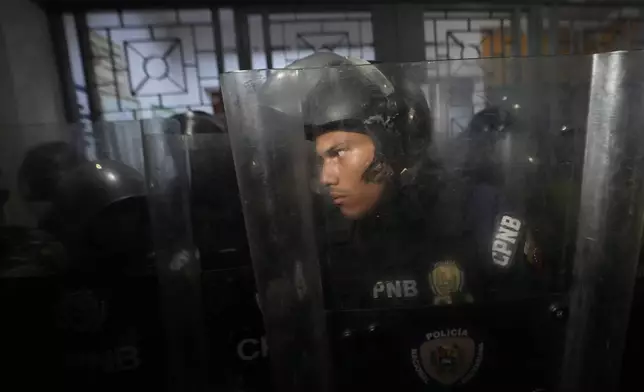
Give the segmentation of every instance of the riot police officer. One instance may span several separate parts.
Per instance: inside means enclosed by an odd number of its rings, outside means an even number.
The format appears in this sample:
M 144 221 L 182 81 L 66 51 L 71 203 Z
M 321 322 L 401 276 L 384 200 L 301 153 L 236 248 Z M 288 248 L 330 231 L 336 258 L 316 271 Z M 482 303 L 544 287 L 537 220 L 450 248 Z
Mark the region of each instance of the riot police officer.
M 5 306 L 15 341 L 21 356 L 30 357 L 29 372 L 41 374 L 51 380 L 51 384 L 67 390 L 111 390 L 120 386 L 151 385 L 150 373 L 157 374 L 163 363 L 156 280 L 151 255 L 146 184 L 141 173 L 127 165 L 110 159 L 88 160 L 84 153 L 64 142 L 39 144 L 27 153 L 18 173 L 19 189 L 24 201 L 31 203 L 39 221 L 40 231 L 31 230 L 18 237 L 16 228 L 4 228 L 0 236 L 0 248 L 10 250 L 9 257 L 2 260 L 2 288 L 9 290 L 4 297 L 21 298 L 14 306 Z M 7 247 L 6 232 L 13 236 Z
M 321 259 L 336 378 L 340 390 L 368 389 L 373 390 L 444 388 L 493 388 L 497 390 L 530 390 L 547 386 L 549 347 L 543 340 L 553 339 L 547 321 L 549 303 L 533 256 L 536 245 L 529 239 L 524 204 L 509 172 L 526 169 L 511 157 L 497 166 L 491 153 L 509 133 L 509 128 L 516 127 L 507 112 L 491 107 L 476 115 L 454 155 L 465 153 L 470 165 L 446 167 L 431 159 L 432 117 L 427 101 L 415 83 L 399 70 L 378 69 L 363 62 L 323 52 L 294 63 L 290 68 L 337 66 L 321 72 L 318 82 L 307 79 L 309 89 L 300 98 L 307 137 L 315 143 L 319 181 L 328 201 L 332 202 L 344 219 L 340 229 L 327 217 Z M 263 92 L 267 98 L 280 82 L 275 78 Z M 533 318 L 538 329 L 518 329 Z M 277 102 L 271 109 L 284 113 L 285 103 Z M 484 141 L 492 150 L 476 151 Z M 527 152 L 520 155 L 526 165 L 531 163 Z

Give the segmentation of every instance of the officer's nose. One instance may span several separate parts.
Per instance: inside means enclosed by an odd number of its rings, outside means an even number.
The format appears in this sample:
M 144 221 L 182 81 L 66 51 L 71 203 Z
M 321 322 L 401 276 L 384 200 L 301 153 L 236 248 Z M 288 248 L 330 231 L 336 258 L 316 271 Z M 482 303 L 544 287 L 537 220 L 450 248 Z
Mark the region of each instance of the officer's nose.
M 339 181 L 339 175 L 337 166 L 329 162 L 325 162 L 322 166 L 320 174 L 320 181 L 322 185 L 327 186 L 333 186 L 338 185 Z

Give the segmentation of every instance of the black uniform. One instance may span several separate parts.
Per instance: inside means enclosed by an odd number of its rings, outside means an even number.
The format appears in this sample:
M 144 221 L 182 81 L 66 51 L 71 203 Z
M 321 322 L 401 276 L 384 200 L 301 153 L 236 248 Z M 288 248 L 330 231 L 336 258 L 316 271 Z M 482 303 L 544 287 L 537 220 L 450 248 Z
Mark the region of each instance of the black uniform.
M 532 238 L 526 219 L 526 205 L 506 172 L 493 161 L 483 162 L 489 151 L 476 151 L 482 139 L 502 139 L 511 123 L 506 112 L 493 107 L 478 114 L 455 152 L 471 150 L 463 166 L 445 167 L 431 159 L 430 148 L 432 121 L 427 103 L 421 91 L 394 69 L 388 77 L 372 66 L 329 69 L 318 83 L 310 81 L 310 90 L 301 98 L 307 135 L 311 138 L 334 129 L 369 135 L 376 147 L 374 162 L 365 170 L 364 181 L 385 181 L 384 194 L 375 209 L 362 219 L 348 224 L 340 218 L 324 217 L 321 257 L 329 327 L 333 349 L 336 381 L 339 390 L 424 390 L 458 388 L 488 388 L 498 390 L 532 390 L 549 386 L 557 355 L 550 349 L 560 346 L 552 341 L 561 338 L 562 326 L 552 319 L 548 309 L 552 302 L 540 266 L 538 247 Z M 291 67 L 355 64 L 352 60 L 326 53 L 312 56 Z M 277 103 L 272 109 L 287 115 L 286 104 Z M 517 162 L 509 162 L 504 168 L 517 168 Z

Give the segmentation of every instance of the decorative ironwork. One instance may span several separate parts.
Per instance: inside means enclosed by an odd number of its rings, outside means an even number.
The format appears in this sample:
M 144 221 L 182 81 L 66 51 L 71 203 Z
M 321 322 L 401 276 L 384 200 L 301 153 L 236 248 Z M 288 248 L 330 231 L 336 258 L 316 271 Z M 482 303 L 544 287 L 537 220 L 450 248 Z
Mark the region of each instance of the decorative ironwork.
M 297 36 L 298 41 L 311 50 L 316 51 L 324 50 L 333 51 L 337 48 L 345 47 L 349 46 L 349 34 L 346 32 L 329 32 L 327 33 L 298 33 Z
M 273 68 L 281 68 L 298 59 L 317 51 L 333 51 L 343 55 L 358 57 L 368 60 L 375 60 L 373 44 L 371 17 L 369 12 L 347 12 L 345 13 L 310 13 L 272 14 L 268 17 L 270 40 L 270 47 L 267 54 L 271 56 Z
M 484 57 L 507 57 L 514 54 L 522 55 L 555 54 L 586 54 L 623 49 L 644 48 L 644 21 L 640 10 L 636 8 L 612 7 L 537 6 L 513 9 L 477 10 L 460 11 L 432 10 L 425 13 L 426 59 L 431 60 L 454 59 L 473 59 L 453 62 L 437 63 L 435 71 L 437 77 L 449 74 L 449 83 L 470 83 L 473 87 L 471 94 L 464 87 L 445 92 L 443 96 L 450 101 L 444 107 L 449 132 L 459 132 L 472 114 L 487 104 L 487 97 L 491 89 L 505 88 L 525 70 L 511 66 L 503 61 L 486 62 L 484 67 L 476 59 Z
M 95 84 L 86 88 L 99 92 L 101 118 L 114 121 L 164 116 L 188 109 L 213 111 L 208 90 L 216 90 L 219 86 L 219 73 L 224 70 L 235 70 L 238 66 L 235 39 L 235 22 L 232 10 L 156 10 L 93 12 L 85 15 L 91 43 L 91 58 L 82 60 L 91 62 Z M 255 68 L 262 68 L 270 64 L 274 69 L 319 50 L 329 50 L 370 60 L 375 59 L 370 13 L 360 12 L 343 13 L 311 13 L 256 15 L 249 18 L 251 42 L 257 41 L 255 35 L 263 36 L 261 48 L 253 44 L 252 62 Z M 253 31 L 259 21 L 259 35 Z M 258 61 L 262 58 L 273 61 Z
M 209 90 L 219 88 L 219 72 L 238 69 L 235 20 L 231 9 L 169 9 L 95 12 L 80 16 L 89 29 L 82 39 L 91 43 L 90 54 L 78 54 L 78 36 L 74 37 L 73 16 L 65 15 L 65 21 L 70 57 L 72 68 L 75 84 L 81 84 L 85 92 L 78 91 L 80 103 L 87 110 L 87 92 L 92 92 L 93 114 L 107 120 L 127 120 L 169 115 L 189 108 L 212 111 Z M 485 57 L 507 57 L 513 53 L 527 54 L 528 40 L 532 50 L 549 47 L 549 54 L 582 53 L 621 49 L 635 49 L 644 47 L 644 26 L 641 10 L 621 7 L 567 7 L 541 6 L 542 25 L 534 24 L 543 36 L 536 40 L 528 28 L 528 7 L 522 10 L 496 9 L 440 10 L 430 9 L 424 14 L 426 53 L 427 60 L 454 59 L 475 59 Z M 316 51 L 326 50 L 370 60 L 375 60 L 371 18 L 370 12 L 343 12 L 337 13 L 269 13 L 249 15 L 248 23 L 253 68 L 279 68 Z M 436 73 L 475 79 L 474 102 L 483 95 L 484 84 L 505 83 L 512 70 L 503 69 L 503 64 L 493 71 L 481 69 L 475 60 L 437 64 Z M 89 86 L 82 84 L 86 74 L 91 74 Z M 496 80 L 486 73 L 493 73 L 502 79 Z M 552 29 L 550 23 L 557 20 L 556 30 Z
M 97 89 L 101 100 L 102 117 L 106 120 L 124 120 L 166 116 L 188 109 L 195 109 L 212 112 L 212 104 L 207 90 L 219 88 L 219 75 L 222 65 L 231 61 L 218 61 L 218 51 L 216 46 L 219 22 L 219 12 L 204 10 L 166 10 L 118 11 L 87 14 L 92 50 L 92 60 Z M 237 57 L 233 48 L 226 53 L 226 57 Z
M 126 55 L 129 73 L 130 88 L 133 96 L 151 96 L 158 94 L 187 93 L 186 84 L 186 77 L 181 66 L 184 62 L 182 53 L 181 42 L 178 38 L 167 40 L 141 41 L 125 41 Z
M 426 12 L 424 16 L 425 24 L 426 56 L 427 60 L 439 60 L 448 59 L 461 61 L 436 63 L 435 72 L 437 77 L 451 75 L 447 80 L 449 84 L 440 86 L 446 89 L 441 95 L 448 100 L 447 105 L 440 105 L 444 108 L 445 130 L 448 134 L 458 134 L 465 129 L 473 113 L 485 107 L 485 86 L 484 79 L 485 71 L 475 59 L 486 57 L 506 57 L 509 53 L 504 35 L 510 26 L 511 12 L 502 10 L 480 12 L 474 11 L 436 11 Z
M 500 52 L 490 48 L 489 53 L 485 53 L 484 46 L 494 46 L 495 42 L 492 38 L 496 33 L 500 36 L 504 35 L 504 30 L 509 28 L 511 15 L 510 11 L 498 11 L 484 12 L 458 12 L 454 11 L 426 12 L 424 16 L 425 21 L 426 55 L 427 60 L 462 59 L 488 57 L 503 57 L 507 56 L 505 45 L 500 45 Z
M 644 48 L 644 16 L 639 8 L 631 7 L 618 7 L 614 8 L 600 7 L 584 7 L 583 11 L 572 7 L 564 7 L 558 10 L 561 15 L 559 19 L 559 49 L 558 54 L 587 54 L 618 50 L 631 50 Z

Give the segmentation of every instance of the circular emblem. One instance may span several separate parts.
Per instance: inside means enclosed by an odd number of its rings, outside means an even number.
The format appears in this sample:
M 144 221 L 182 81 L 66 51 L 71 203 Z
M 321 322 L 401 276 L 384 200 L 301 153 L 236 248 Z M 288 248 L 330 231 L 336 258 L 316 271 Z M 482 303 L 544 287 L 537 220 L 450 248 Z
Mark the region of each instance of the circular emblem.
M 450 386 L 466 384 L 476 375 L 483 359 L 484 343 L 476 341 L 464 327 L 431 331 L 426 334 L 424 342 L 418 347 L 411 350 L 411 358 L 412 364 L 417 374 L 425 384 L 429 384 L 431 380 L 444 386 Z

